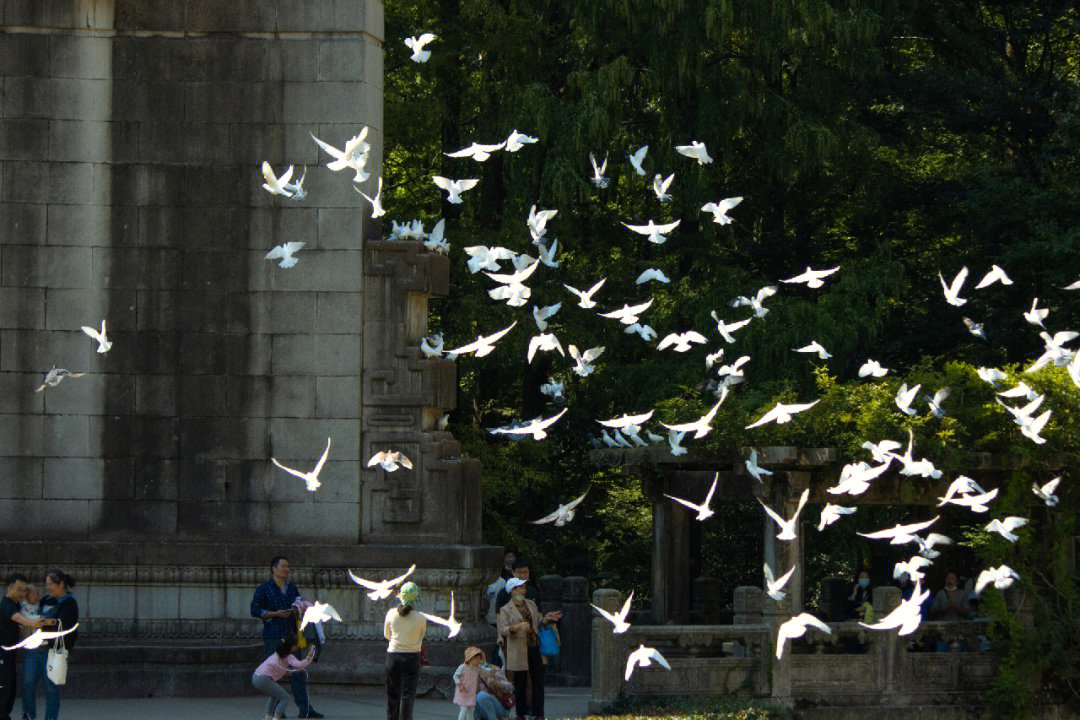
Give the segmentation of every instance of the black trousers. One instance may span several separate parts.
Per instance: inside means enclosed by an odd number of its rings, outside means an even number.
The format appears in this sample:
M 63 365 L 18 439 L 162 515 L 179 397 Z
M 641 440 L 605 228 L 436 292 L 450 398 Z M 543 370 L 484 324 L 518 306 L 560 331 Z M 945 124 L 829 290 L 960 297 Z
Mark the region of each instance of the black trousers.
M 4 720 L 9 718 L 15 702 L 17 686 L 16 677 L 16 651 L 8 651 L 0 650 L 0 717 Z
M 527 714 L 539 717 L 544 717 L 544 681 L 545 667 L 538 647 L 530 647 L 528 651 L 528 671 L 515 671 L 513 680 L 515 688 L 515 704 L 517 717 L 522 717 Z M 531 677 L 532 687 L 531 704 L 526 705 L 527 689 Z
M 387 652 L 386 663 L 387 720 L 413 720 L 413 707 L 419 678 L 421 663 L 420 653 Z

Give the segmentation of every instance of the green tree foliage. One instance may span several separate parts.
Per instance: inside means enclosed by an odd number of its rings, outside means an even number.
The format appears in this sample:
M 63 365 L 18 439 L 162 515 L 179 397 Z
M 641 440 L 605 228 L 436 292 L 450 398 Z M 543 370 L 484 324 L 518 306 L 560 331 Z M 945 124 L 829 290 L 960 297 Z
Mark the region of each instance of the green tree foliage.
M 656 407 L 660 420 L 684 422 L 713 404 L 702 356 L 719 346 L 710 310 L 731 321 L 749 314 L 729 301 L 812 267 L 842 267 L 819 291 L 788 285 L 766 302 L 770 314 L 739 332 L 724 361 L 748 353 L 747 379 L 724 404 L 708 439 L 687 444 L 695 449 L 788 444 L 838 447 L 845 461 L 864 458 L 860 442 L 915 433 L 920 452 L 951 472 L 963 471 L 985 451 L 1016 470 L 1004 480 L 994 512 L 1032 518 L 1016 547 L 982 533 L 970 513 L 944 513 L 953 534 L 967 533 L 980 567 L 1007 562 L 1023 576 L 1017 590 L 1028 624 L 1007 613 L 995 590 L 984 601 L 1009 652 L 995 697 L 1001 714 L 1019 714 L 1035 686 L 1078 699 L 1078 585 L 1070 544 L 1079 533 L 1075 481 L 1063 480 L 1057 510 L 1032 504 L 1031 481 L 1046 482 L 1050 465 L 1076 466 L 1078 393 L 1060 368 L 1025 377 L 1055 410 L 1042 447 L 1021 438 L 974 367 L 1008 367 L 1013 375 L 1043 349 L 1039 335 L 1020 317 L 1037 295 L 1053 331 L 1078 327 L 1078 305 L 1060 288 L 1080 275 L 1080 115 L 1080 14 L 1071 2 L 1025 0 L 992 2 L 861 0 L 406 0 L 386 4 L 385 161 L 387 219 L 446 219 L 452 264 L 451 295 L 434 303 L 430 326 L 445 332 L 448 348 L 518 321 L 520 325 L 488 357 L 459 359 L 460 390 L 452 426 L 467 453 L 484 460 L 485 536 L 492 542 L 520 547 L 546 571 L 581 574 L 647 595 L 650 507 L 636 479 L 591 464 L 588 454 L 597 419 Z M 524 354 L 534 327 L 528 313 L 488 299 L 489 279 L 467 272 L 462 247 L 482 244 L 535 254 L 524 221 L 531 205 L 559 210 L 546 237 L 559 239 L 561 269 L 540 268 L 529 283 L 534 305 L 564 303 L 552 326 L 564 344 L 607 347 L 593 375 L 579 379 L 565 359 L 543 352 L 529 365 Z M 743 509 L 723 509 L 703 535 L 703 571 L 733 584 L 759 582 L 760 517 Z M 869 508 L 808 540 L 808 578 L 853 570 L 857 557 L 880 568 L 896 559 L 853 534 L 909 515 L 899 508 Z M 662 334 L 694 328 L 710 337 L 710 346 L 682 355 L 664 352 L 577 306 L 561 284 L 584 288 L 607 276 L 597 299 L 604 310 L 654 297 L 644 320 Z M 537 389 L 550 378 L 565 382 L 567 414 L 544 443 L 494 438 L 484 429 L 558 411 Z M 947 418 L 905 418 L 891 401 L 901 381 L 954 388 Z M 472 142 L 499 142 L 514 128 L 540 139 L 515 154 L 497 153 L 484 164 L 445 157 Z M 818 408 L 788 425 L 742 430 L 774 402 L 818 399 Z M 527 523 L 591 487 L 578 520 L 559 530 Z M 481 178 L 463 205 L 449 205 L 430 180 L 432 175 Z M 962 309 L 944 304 L 937 272 L 950 279 L 964 264 L 972 269 Z M 651 245 L 622 223 L 682 220 L 665 245 Z M 428 64 L 412 64 L 401 38 L 428 30 L 437 35 Z M 713 224 L 701 205 L 734 194 L 745 198 L 726 227 Z M 976 292 L 972 287 L 993 262 L 1006 267 L 1015 284 Z M 883 383 L 859 382 L 854 373 L 868 356 L 893 369 Z M 701 167 L 673 150 L 694 139 L 705 142 L 715 162 Z M 676 173 L 670 205 L 658 204 L 650 185 L 654 173 Z M 590 185 L 589 153 L 609 158 L 607 190 Z M 635 287 L 634 278 L 650 265 L 666 271 L 672 284 Z M 815 338 L 834 355 L 825 363 L 790 351 Z M 635 175 L 625 156 L 647 143 L 646 177 Z M 985 323 L 988 342 L 969 335 L 960 317 Z M 942 485 L 912 479 L 910 493 L 940 493 Z

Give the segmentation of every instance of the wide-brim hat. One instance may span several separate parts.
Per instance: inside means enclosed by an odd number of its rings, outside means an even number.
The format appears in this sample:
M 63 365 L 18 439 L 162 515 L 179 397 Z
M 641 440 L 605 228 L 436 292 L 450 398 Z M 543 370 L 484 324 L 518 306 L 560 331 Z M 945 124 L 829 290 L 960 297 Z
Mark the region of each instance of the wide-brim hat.
M 464 652 L 464 662 L 467 663 L 474 657 L 478 655 L 486 657 L 486 655 L 483 650 L 475 646 L 471 646 L 466 648 Z

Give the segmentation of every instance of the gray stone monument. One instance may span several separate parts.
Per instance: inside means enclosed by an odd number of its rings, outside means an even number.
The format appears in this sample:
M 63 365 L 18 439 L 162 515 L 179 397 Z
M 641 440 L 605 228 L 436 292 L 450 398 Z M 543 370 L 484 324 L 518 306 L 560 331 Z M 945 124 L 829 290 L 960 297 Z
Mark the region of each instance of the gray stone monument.
M 480 589 L 501 564 L 501 550 L 481 545 L 479 463 L 459 457 L 459 445 L 435 423 L 455 403 L 456 373 L 451 361 L 421 356 L 428 297 L 448 292 L 449 263 L 414 243 L 384 243 L 351 184 L 351 173 L 332 174 L 309 133 L 339 147 L 366 124 L 372 149 L 365 192 L 373 193 L 382 157 L 383 5 L 374 0 L 3 0 L 0 24 L 0 79 L 3 85 L 0 166 L 0 566 L 29 572 L 39 581 L 47 567 L 59 566 L 75 576 L 84 619 L 81 656 L 105 659 L 114 673 L 92 683 L 101 693 L 207 690 L 205 673 L 187 675 L 181 646 L 220 650 L 221 687 L 243 687 L 261 628 L 247 606 L 274 553 L 289 556 L 303 594 L 334 603 L 347 622 L 327 628 L 331 640 L 319 669 L 324 679 L 379 676 L 385 602 L 370 603 L 343 571 L 388 577 L 415 562 L 425 610 L 446 614 L 452 590 L 463 632 L 448 643 L 443 629 L 430 629 L 428 655 L 435 666 L 457 664 L 463 644 L 491 642 L 479 608 Z M 261 161 L 306 172 L 307 198 L 298 202 L 262 191 Z M 311 468 L 330 438 L 333 442 L 317 493 L 270 464 L 271 455 L 290 467 Z M 385 448 L 404 451 L 415 466 L 392 473 L 366 468 L 366 458 Z M 271 246 L 303 240 L 298 266 L 286 270 L 263 258 Z M 114 347 L 104 355 L 78 328 L 104 320 Z M 54 365 L 87 374 L 35 393 L 44 373 Z M 110 647 L 143 647 L 141 665 Z

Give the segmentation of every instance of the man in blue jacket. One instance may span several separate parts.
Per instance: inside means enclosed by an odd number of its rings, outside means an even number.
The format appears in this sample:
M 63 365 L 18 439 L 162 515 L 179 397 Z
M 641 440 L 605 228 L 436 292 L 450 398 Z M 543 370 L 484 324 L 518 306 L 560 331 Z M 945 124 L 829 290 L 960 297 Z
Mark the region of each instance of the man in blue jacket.
M 282 556 L 275 556 L 271 562 L 271 578 L 257 587 L 252 600 L 250 610 L 252 616 L 263 621 L 263 632 L 264 648 L 262 659 L 270 656 L 275 650 L 277 644 L 284 636 L 297 633 L 297 618 L 293 603 L 299 596 L 299 592 L 295 585 L 287 581 L 291 569 L 288 559 Z M 325 717 L 310 707 L 308 700 L 306 671 L 291 674 L 290 681 L 295 701 L 300 711 L 299 718 L 321 718 Z

